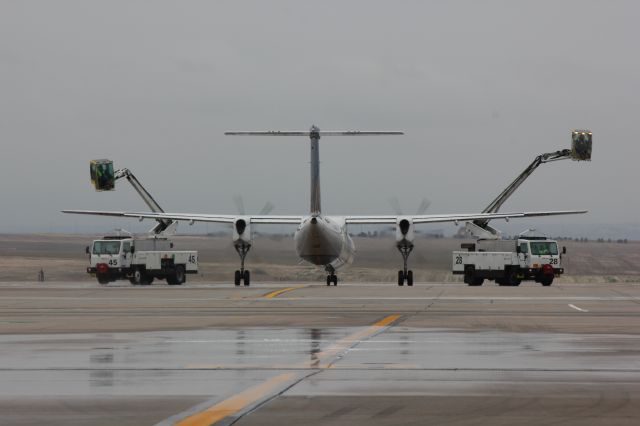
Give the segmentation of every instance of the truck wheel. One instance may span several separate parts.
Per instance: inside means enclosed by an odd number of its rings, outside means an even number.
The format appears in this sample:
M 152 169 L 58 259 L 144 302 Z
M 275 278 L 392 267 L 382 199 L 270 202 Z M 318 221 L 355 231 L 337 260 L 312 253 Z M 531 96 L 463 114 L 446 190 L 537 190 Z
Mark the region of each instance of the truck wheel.
M 131 279 L 131 283 L 135 285 L 140 285 L 142 284 L 143 276 L 141 269 L 137 268 L 136 268 L 133 273 L 133 275 Z
M 96 277 L 99 284 L 104 285 L 108 284 L 110 281 L 107 275 L 101 274 L 96 274 Z
M 152 277 L 147 276 L 146 272 L 142 269 L 140 268 L 136 268 L 133 273 L 133 277 L 132 277 L 134 285 L 149 285 L 153 279 Z
M 399 286 L 403 286 L 404 284 L 404 272 L 402 271 L 398 271 L 398 284 Z
M 517 275 L 517 270 L 515 269 L 510 269 L 507 273 L 506 279 L 506 283 L 511 286 L 519 286 L 521 282 Z
M 464 269 L 464 282 L 468 284 L 470 286 L 476 286 L 481 285 L 484 280 L 484 279 L 476 277 L 475 274 L 475 267 L 472 265 L 466 265 Z M 477 282 L 478 278 L 480 283 L 478 285 Z
M 236 270 L 235 273 L 234 278 L 234 282 L 235 286 L 239 286 L 240 284 L 241 278 L 241 274 L 239 270 Z
M 186 276 L 184 267 L 180 265 L 176 266 L 175 271 L 173 276 L 175 283 L 175 285 L 179 285 L 183 284 L 186 280 L 185 276 Z
M 244 273 L 243 282 L 244 280 L 244 286 L 249 286 L 250 284 L 250 272 L 249 270 L 245 270 Z
M 549 286 L 553 283 L 554 277 L 552 276 L 543 276 L 540 281 L 543 286 Z
M 407 273 L 407 278 L 406 276 L 407 281 L 407 285 L 409 286 L 413 286 L 413 274 L 412 270 L 409 270 Z
M 480 277 L 473 277 L 471 281 L 471 286 L 480 286 L 483 284 L 484 280 L 484 278 Z

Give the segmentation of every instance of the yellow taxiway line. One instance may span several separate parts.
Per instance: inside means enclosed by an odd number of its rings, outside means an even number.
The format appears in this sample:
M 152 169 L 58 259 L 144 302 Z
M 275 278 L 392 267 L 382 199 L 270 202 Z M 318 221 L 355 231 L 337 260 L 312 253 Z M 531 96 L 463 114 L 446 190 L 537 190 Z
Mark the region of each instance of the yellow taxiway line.
M 289 381 L 292 385 L 297 375 L 293 373 L 286 373 L 274 377 L 262 383 L 237 394 L 200 412 L 194 414 L 176 423 L 177 426 L 209 426 L 227 417 L 235 414 L 266 397 L 276 389 Z M 297 364 L 314 368 L 331 368 L 331 364 L 335 361 L 333 358 L 363 340 L 372 336 L 399 319 L 401 315 L 390 315 L 373 324 L 338 341 L 326 350 L 316 354 L 316 360 L 311 365 L 303 364 Z M 278 292 L 290 291 L 300 287 L 294 287 L 273 292 L 265 296 L 276 297 Z
M 290 287 L 270 292 L 262 297 L 268 299 L 272 299 L 282 294 L 288 292 L 305 287 L 306 286 L 298 286 L 294 287 Z
M 249 405 L 259 400 L 268 394 L 281 384 L 292 380 L 296 376 L 292 373 L 287 373 L 272 378 L 263 383 L 248 389 L 225 400 L 201 412 L 192 415 L 176 423 L 177 426 L 208 426 L 238 412 Z

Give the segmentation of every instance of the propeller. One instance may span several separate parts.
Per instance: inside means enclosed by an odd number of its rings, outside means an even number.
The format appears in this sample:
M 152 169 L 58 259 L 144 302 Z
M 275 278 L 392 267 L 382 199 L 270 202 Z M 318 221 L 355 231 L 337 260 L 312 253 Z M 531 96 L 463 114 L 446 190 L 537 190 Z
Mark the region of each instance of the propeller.
M 232 197 L 237 210 L 240 215 L 245 215 L 246 213 L 243 197 L 239 195 Z M 260 211 L 258 215 L 267 215 L 274 209 L 274 205 L 269 201 L 267 201 Z
M 240 215 L 245 215 L 245 209 L 244 202 L 242 196 L 236 194 L 233 198 L 237 211 Z
M 417 214 L 420 215 L 424 215 L 430 206 L 431 202 L 427 198 L 423 198 L 422 201 L 417 210 Z
M 389 203 L 397 215 L 404 215 L 401 207 L 397 196 L 393 196 L 388 199 Z M 431 204 L 431 203 L 425 196 L 417 209 L 417 215 L 423 215 L 427 211 Z
M 267 215 L 273 210 L 274 206 L 271 202 L 267 201 L 259 213 L 261 215 Z

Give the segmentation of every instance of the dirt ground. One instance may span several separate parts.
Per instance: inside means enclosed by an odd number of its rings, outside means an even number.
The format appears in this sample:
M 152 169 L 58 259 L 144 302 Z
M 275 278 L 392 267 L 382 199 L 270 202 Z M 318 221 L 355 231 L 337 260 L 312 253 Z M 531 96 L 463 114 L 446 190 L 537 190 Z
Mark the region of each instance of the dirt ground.
M 0 281 L 36 281 L 40 270 L 44 271 L 46 281 L 87 281 L 85 269 L 88 263 L 84 249 L 97 235 L 30 234 L 26 235 L 0 235 Z M 568 253 L 564 260 L 567 273 L 561 280 L 565 282 L 640 282 L 640 242 L 629 242 L 628 244 L 568 241 L 559 243 L 567 247 Z M 253 281 L 322 281 L 325 274 L 323 270 L 300 262 L 294 253 L 292 237 L 259 235 L 255 238 L 253 247 L 247 258 L 247 266 L 252 271 Z M 371 238 L 353 237 L 358 251 L 354 264 L 340 271 L 341 280 L 349 282 L 393 282 L 401 263 L 401 257 L 394 246 L 393 238 Z M 175 236 L 175 249 L 199 250 L 200 273 L 189 277 L 190 281 L 207 282 L 230 281 L 234 270 L 239 267 L 239 259 L 232 246 L 230 236 Z M 458 282 L 460 278 L 451 274 L 451 252 L 459 248 L 463 240 L 418 237 L 415 242 L 416 246 L 410 258 L 410 264 L 417 282 Z

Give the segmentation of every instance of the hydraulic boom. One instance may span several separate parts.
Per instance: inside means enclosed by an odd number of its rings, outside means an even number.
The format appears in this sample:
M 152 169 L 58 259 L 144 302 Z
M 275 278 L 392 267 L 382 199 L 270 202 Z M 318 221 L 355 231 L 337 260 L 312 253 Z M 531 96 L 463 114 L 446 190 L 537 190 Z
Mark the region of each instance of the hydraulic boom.
M 572 133 L 572 148 L 538 155 L 521 174 L 517 176 L 513 182 L 509 185 L 481 212 L 484 213 L 497 213 L 502 206 L 506 201 L 533 172 L 542 164 L 555 161 L 570 159 L 577 161 L 590 161 L 591 157 L 592 137 L 592 132 L 588 130 L 574 130 Z M 478 238 L 495 239 L 500 237 L 499 231 L 489 226 L 490 219 L 478 219 L 471 222 L 467 222 L 466 227 L 469 232 Z
M 114 178 L 116 179 L 126 178 L 128 181 L 152 211 L 156 213 L 164 213 L 163 209 L 129 169 L 125 168 L 114 171 Z M 171 220 L 165 219 L 156 219 L 158 223 L 149 232 L 157 235 L 166 232 L 170 227 L 175 228 L 177 223 Z

